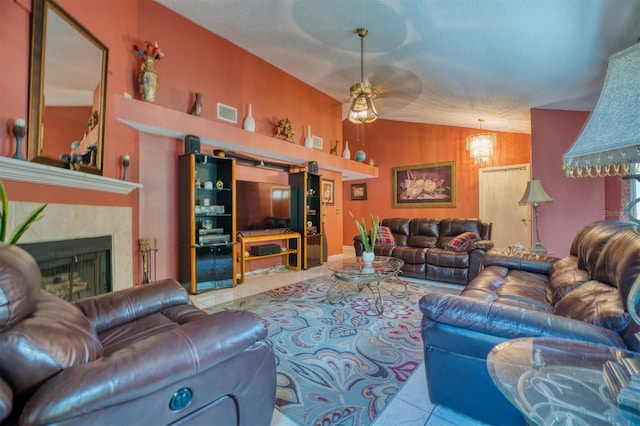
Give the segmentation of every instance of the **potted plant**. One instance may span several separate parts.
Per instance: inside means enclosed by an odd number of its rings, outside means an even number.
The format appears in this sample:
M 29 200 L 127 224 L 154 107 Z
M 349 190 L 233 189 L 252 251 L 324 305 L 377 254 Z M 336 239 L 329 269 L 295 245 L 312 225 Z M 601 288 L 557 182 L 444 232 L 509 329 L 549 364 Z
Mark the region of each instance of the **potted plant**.
M 0 200 L 1 204 L 0 217 L 0 242 L 4 242 L 11 245 L 15 245 L 27 229 L 36 221 L 41 218 L 43 212 L 47 205 L 47 203 L 33 210 L 20 222 L 7 239 L 8 223 L 8 203 L 9 203 L 4 184 L 0 180 Z
M 362 260 L 365 262 L 365 266 L 371 266 L 372 263 L 375 257 L 374 251 L 375 241 L 376 243 L 379 224 L 379 217 L 374 218 L 373 214 L 370 212 L 371 224 L 370 232 L 367 232 L 366 222 L 364 218 L 360 221 L 355 218 L 355 217 L 350 210 L 349 212 L 356 224 L 362 240 L 364 248 L 362 256 Z

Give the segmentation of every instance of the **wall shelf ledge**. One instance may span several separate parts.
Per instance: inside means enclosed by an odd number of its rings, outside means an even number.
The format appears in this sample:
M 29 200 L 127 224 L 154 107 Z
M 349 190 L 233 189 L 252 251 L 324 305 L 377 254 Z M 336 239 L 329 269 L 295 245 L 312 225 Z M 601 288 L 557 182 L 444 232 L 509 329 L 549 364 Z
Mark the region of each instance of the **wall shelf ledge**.
M 204 118 L 126 97 L 116 95 L 116 119 L 141 132 L 183 140 L 186 135 L 194 135 L 200 137 L 201 144 L 219 149 L 272 159 L 294 165 L 304 165 L 310 161 L 316 161 L 319 168 L 341 173 L 343 181 L 374 178 L 378 177 L 378 168 L 364 163 L 350 160 L 316 149 L 309 149 L 300 144 L 283 141 L 270 136 L 245 131 L 240 127 Z

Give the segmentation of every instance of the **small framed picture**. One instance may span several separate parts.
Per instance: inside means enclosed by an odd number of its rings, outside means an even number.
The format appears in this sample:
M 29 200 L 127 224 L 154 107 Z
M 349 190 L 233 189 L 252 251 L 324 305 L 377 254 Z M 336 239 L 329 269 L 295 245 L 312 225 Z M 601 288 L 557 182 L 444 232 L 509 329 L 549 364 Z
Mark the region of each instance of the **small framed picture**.
M 362 183 L 360 184 L 352 184 L 351 187 L 351 200 L 367 200 L 367 185 L 366 183 Z
M 323 202 L 327 205 L 334 205 L 335 201 L 334 202 L 335 192 L 335 184 L 334 180 L 328 179 L 322 179 L 322 187 L 321 189 L 322 193 L 321 198 Z

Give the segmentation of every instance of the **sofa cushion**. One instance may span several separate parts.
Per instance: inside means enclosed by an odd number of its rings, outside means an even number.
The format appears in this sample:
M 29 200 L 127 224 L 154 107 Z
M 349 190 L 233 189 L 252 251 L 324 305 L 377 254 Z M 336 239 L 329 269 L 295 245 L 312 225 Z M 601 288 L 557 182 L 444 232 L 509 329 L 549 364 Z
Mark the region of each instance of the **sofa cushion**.
M 578 287 L 589 281 L 589 274 L 586 270 L 578 268 L 578 260 L 576 256 L 569 256 L 555 262 L 552 266 L 550 278 L 546 293 L 548 302 L 554 305 L 559 301 L 567 294 Z
M 396 245 L 395 239 L 389 227 L 383 226 L 379 226 L 376 240 L 376 244 L 385 245 Z
M 465 252 L 469 249 L 473 242 L 477 241 L 479 239 L 478 235 L 474 232 L 468 231 L 469 232 L 464 232 L 458 235 L 447 243 L 444 248 L 448 250 L 459 252 Z
M 432 236 L 420 235 L 412 235 L 408 238 L 407 245 L 411 247 L 424 248 L 433 248 L 436 246 L 437 238 Z
M 426 262 L 426 256 L 429 249 L 425 248 L 420 248 L 401 246 L 395 246 L 393 250 L 393 257 L 403 260 L 407 264 L 420 264 L 424 265 Z
M 610 329 L 622 334 L 631 321 L 630 317 L 625 311 L 620 294 L 617 288 L 594 280 L 591 280 L 570 292 L 559 301 L 555 306 L 554 310 L 557 315 L 590 323 L 594 325 Z

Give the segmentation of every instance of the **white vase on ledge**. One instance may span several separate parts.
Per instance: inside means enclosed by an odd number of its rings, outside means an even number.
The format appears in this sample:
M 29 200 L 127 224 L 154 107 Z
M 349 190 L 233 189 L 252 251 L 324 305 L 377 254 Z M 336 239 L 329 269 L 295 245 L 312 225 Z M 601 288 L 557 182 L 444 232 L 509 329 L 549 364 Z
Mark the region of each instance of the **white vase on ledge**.
M 342 154 L 344 159 L 350 159 L 351 157 L 351 153 L 349 149 L 348 141 L 349 140 L 345 141 L 345 147 Z
M 313 147 L 313 140 L 310 126 L 308 126 L 306 139 L 305 140 L 304 144 L 306 148 L 312 149 Z
M 252 106 L 250 103 L 248 106 L 248 114 L 243 123 L 243 129 L 250 132 L 255 132 L 255 121 L 252 115 Z

